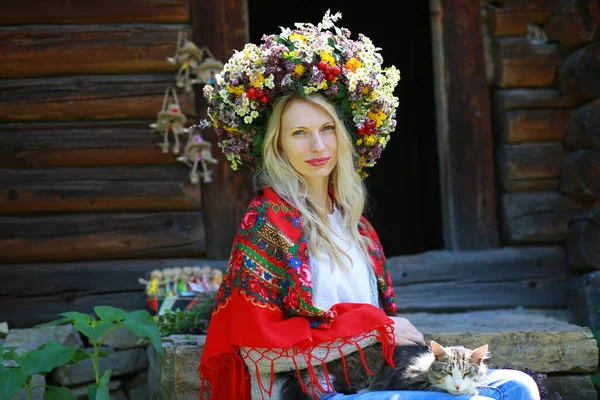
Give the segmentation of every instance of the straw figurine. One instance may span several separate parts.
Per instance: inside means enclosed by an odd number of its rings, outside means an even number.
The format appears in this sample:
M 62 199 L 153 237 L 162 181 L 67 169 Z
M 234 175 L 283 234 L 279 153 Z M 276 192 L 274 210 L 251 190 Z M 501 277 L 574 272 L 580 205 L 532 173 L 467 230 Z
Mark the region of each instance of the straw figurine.
M 165 154 L 169 152 L 171 145 L 169 141 L 169 136 L 172 135 L 175 143 L 172 146 L 172 152 L 179 155 L 180 149 L 180 143 L 179 136 L 188 132 L 188 129 L 184 126 L 187 120 L 181 109 L 176 91 L 173 87 L 168 87 L 165 92 L 161 111 L 157 112 L 157 122 L 150 125 L 151 128 L 162 135 L 163 139 L 162 143 L 157 144 Z M 169 99 L 169 94 L 172 95 L 172 103 L 167 103 Z
M 218 162 L 212 155 L 211 150 L 212 144 L 209 142 L 204 140 L 200 134 L 201 129 L 203 129 L 203 125 L 195 125 L 189 128 L 189 132 L 188 141 L 184 149 L 184 154 L 177 160 L 183 162 L 192 168 L 189 175 L 191 184 L 198 184 L 201 177 L 204 183 L 208 183 L 212 182 L 212 170 L 209 169 L 208 164 L 217 164 Z M 199 165 L 203 168 L 200 172 L 198 169 Z

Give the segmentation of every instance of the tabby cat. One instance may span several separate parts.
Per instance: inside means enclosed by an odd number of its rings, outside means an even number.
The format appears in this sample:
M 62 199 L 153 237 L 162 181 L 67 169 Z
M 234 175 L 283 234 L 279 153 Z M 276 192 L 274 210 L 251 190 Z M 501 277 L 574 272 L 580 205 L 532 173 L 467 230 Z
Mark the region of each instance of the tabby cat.
M 430 346 L 418 345 L 395 347 L 393 356 L 395 368 L 393 368 L 384 360 L 380 342 L 363 349 L 364 359 L 374 375 L 370 375 L 364 367 L 363 362 L 358 351 L 345 356 L 346 366 L 349 380 L 353 386 L 348 386 L 344 373 L 344 366 L 341 358 L 326 364 L 331 381 L 336 392 L 348 394 L 389 390 L 409 390 L 442 391 L 454 394 L 476 395 L 478 392 L 475 385 L 486 374 L 487 368 L 483 361 L 488 358 L 487 344 L 472 350 L 461 346 L 451 347 L 444 347 L 432 340 Z M 308 372 L 304 369 L 300 374 L 308 390 L 307 394 L 303 392 L 296 371 L 286 373 L 286 380 L 281 391 L 281 400 L 314 400 L 313 391 L 319 393 L 318 389 L 311 386 Z M 315 374 L 325 388 L 325 378 L 323 368 L 319 366 L 314 366 Z

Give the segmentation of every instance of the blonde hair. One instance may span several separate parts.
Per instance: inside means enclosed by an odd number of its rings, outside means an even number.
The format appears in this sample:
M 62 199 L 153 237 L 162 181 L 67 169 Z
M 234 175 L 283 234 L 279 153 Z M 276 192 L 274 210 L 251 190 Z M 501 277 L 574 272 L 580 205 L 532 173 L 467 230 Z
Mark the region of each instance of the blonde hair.
M 354 166 L 357 155 L 346 127 L 337 114 L 334 105 L 321 94 L 316 93 L 303 97 L 292 95 L 286 95 L 277 99 L 268 122 L 262 148 L 263 163 L 254 176 L 255 189 L 270 187 L 298 210 L 302 217 L 302 221 L 309 248 L 314 255 L 322 260 L 322 254 L 330 254 L 333 262 L 345 269 L 344 257 L 352 263 L 351 258 L 330 239 L 332 232 L 326 210 L 315 202 L 308 193 L 308 186 L 305 178 L 294 169 L 279 146 L 279 139 L 282 115 L 286 106 L 290 101 L 300 99 L 319 106 L 329 114 L 334 121 L 338 144 L 338 161 L 330 176 L 330 185 L 335 195 L 335 200 L 343 215 L 343 226 L 359 249 L 368 266 L 372 266 L 372 261 L 368 253 L 369 238 L 361 235 L 358 230 L 359 222 L 366 205 L 366 190 L 362 181 Z

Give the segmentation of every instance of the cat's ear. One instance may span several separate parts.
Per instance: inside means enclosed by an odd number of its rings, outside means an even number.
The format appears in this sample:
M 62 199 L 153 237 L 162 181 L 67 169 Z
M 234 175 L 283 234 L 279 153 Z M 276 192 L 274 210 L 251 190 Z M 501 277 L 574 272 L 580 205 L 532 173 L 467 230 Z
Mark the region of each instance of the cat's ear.
M 489 345 L 485 344 L 473 350 L 473 351 L 470 358 L 474 363 L 479 364 L 485 359 L 488 358 L 488 354 L 487 349 L 488 351 L 488 346 Z
M 447 354 L 443 346 L 432 340 L 431 342 L 431 346 L 434 356 L 436 360 L 447 356 Z

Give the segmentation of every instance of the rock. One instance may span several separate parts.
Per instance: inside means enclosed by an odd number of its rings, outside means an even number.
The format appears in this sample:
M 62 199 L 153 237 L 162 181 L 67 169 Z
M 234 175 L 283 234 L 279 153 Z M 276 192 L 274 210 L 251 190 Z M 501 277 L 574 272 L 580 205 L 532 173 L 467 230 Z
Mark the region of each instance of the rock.
M 132 379 L 128 381 L 124 382 L 124 390 L 130 400 L 149 400 L 148 379 L 148 372 L 147 370 L 138 374 Z
M 547 382 L 547 386 L 550 392 L 558 392 L 561 396 L 563 400 L 597 400 L 598 396 L 596 390 L 593 385 L 590 375 L 567 375 L 565 376 L 548 376 Z
M 41 345 L 53 340 L 64 346 L 70 346 L 83 347 L 83 343 L 80 334 L 74 328 L 72 324 L 66 324 L 64 325 L 25 329 L 13 329 L 9 331 L 4 344 L 5 347 L 15 347 L 22 351 L 27 351 L 35 349 Z
M 117 351 L 105 357 L 100 358 L 99 363 L 100 374 L 102 375 L 107 369 L 112 369 L 111 378 L 135 372 L 148 367 L 148 360 L 145 352 L 143 348 L 136 348 L 127 350 Z M 52 376 L 55 381 L 64 386 L 76 385 L 87 382 L 92 382 L 95 378 L 95 373 L 93 367 L 92 359 L 87 359 L 76 364 L 59 367 L 53 370 Z
M 598 364 L 598 350 L 596 342 L 589 328 L 576 325 L 528 310 L 512 309 L 508 310 L 480 311 L 448 314 L 415 313 L 400 315 L 409 319 L 415 327 L 423 333 L 426 340 L 435 340 L 444 345 L 461 345 L 474 348 L 487 343 L 492 356 L 488 363 L 491 368 L 501 368 L 507 365 L 517 369 L 528 368 L 542 373 L 561 372 L 593 372 Z
M 9 331 L 8 323 L 6 322 L 0 322 L 0 338 L 3 338 L 7 336 Z
M 124 326 L 120 326 L 105 337 L 103 342 L 104 345 L 112 347 L 116 349 L 128 349 L 138 347 L 142 347 L 146 344 L 138 344 L 137 342 L 139 338 L 132 332 Z
M 45 390 L 45 386 L 40 386 L 32 390 L 31 400 L 44 400 Z M 30 384 L 31 387 L 35 387 L 39 385 L 45 385 L 46 381 L 45 377 L 41 375 L 36 375 L 32 377 Z M 28 400 L 27 394 L 25 389 L 23 388 L 10 400 Z
M 600 270 L 579 276 L 571 281 L 568 287 L 568 308 L 574 312 L 578 318 L 577 323 L 591 328 L 600 325 L 600 313 L 594 310 L 594 307 L 600 303 Z
M 111 392 L 110 395 L 110 399 L 113 400 L 129 400 L 123 391 L 118 391 L 116 392 Z
M 71 388 L 71 390 L 73 394 L 77 400 L 87 400 L 88 398 L 87 388 L 89 384 L 84 384 L 86 385 L 83 385 Z M 109 391 L 115 391 L 121 388 L 121 381 L 117 380 L 111 380 L 109 383 Z

